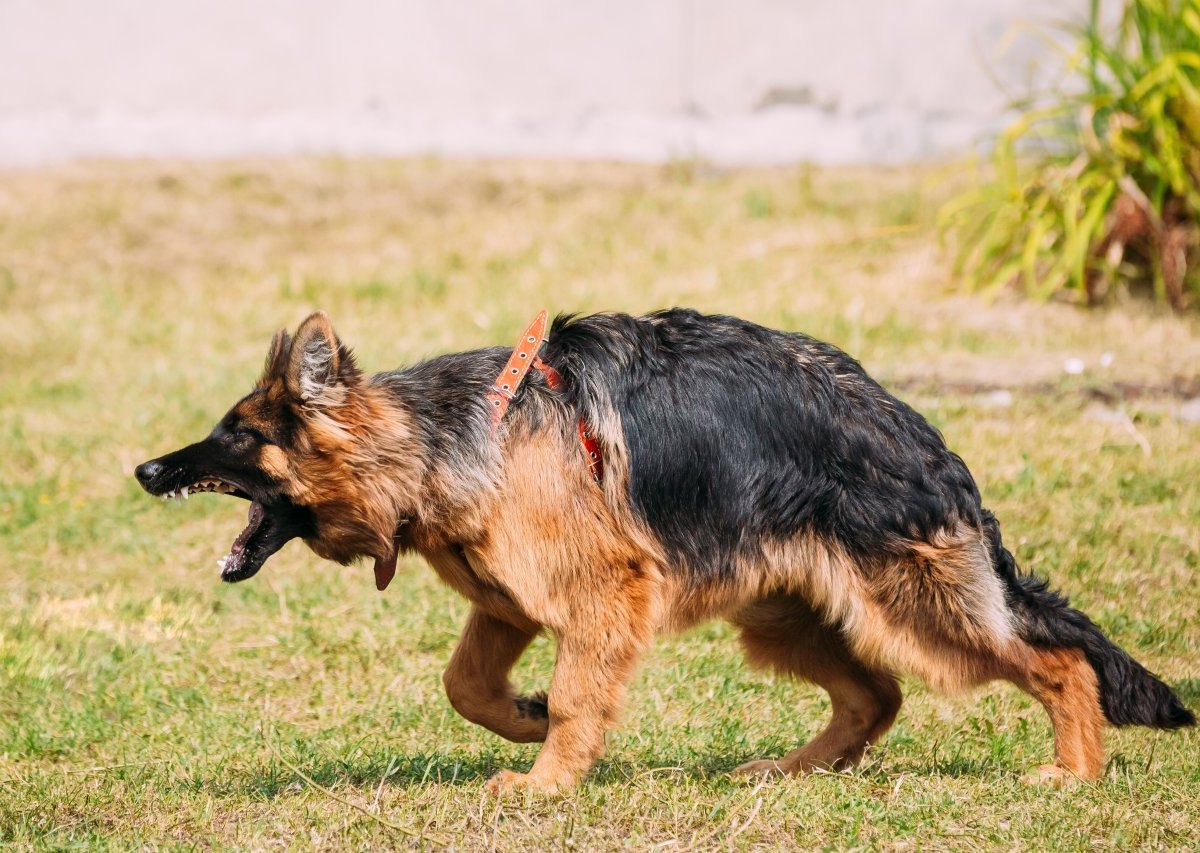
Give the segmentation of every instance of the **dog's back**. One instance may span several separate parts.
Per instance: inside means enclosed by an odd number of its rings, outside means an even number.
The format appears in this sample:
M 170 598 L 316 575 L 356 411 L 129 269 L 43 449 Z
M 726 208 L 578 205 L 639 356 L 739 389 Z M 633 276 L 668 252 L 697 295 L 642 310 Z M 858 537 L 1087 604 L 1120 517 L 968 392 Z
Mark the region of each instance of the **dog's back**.
M 562 366 L 572 384 L 573 404 L 598 423 L 610 422 L 606 410 L 616 412 L 623 433 L 610 439 L 623 442 L 628 455 L 630 501 L 659 537 L 678 568 L 702 576 L 731 576 L 738 560 L 759 556 L 765 542 L 810 533 L 828 537 L 864 561 L 908 549 L 910 539 L 927 543 L 961 523 L 978 528 L 981 499 L 970 473 L 927 421 L 872 380 L 857 361 L 833 346 L 802 335 L 777 332 L 739 319 L 676 309 L 646 316 L 602 315 L 556 321 L 551 333 L 546 359 Z

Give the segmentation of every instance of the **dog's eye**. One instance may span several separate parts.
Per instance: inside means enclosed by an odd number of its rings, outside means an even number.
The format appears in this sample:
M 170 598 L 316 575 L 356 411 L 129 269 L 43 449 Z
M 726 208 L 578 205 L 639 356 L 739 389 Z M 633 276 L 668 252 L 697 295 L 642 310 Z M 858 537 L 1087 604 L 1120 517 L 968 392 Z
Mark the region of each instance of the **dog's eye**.
M 242 427 L 238 427 L 230 430 L 227 434 L 229 442 L 238 445 L 246 445 L 260 440 L 260 436 L 256 431 Z

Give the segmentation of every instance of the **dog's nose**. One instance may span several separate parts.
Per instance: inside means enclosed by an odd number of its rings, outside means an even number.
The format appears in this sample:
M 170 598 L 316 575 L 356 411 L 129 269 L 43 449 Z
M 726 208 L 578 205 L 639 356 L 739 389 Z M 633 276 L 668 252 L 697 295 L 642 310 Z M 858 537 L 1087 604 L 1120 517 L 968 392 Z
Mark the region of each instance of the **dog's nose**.
M 162 464 L 156 460 L 150 460 L 139 465 L 135 470 L 135 475 L 143 487 L 148 487 L 151 481 L 162 472 L 163 468 Z

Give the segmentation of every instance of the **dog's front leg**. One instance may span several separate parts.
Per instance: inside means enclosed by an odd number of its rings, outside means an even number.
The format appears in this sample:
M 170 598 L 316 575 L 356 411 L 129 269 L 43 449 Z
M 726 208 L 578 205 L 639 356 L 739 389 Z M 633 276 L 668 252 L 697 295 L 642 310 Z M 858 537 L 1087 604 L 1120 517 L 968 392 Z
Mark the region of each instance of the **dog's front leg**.
M 443 681 L 452 706 L 466 718 L 513 742 L 539 742 L 546 739 L 549 715 L 544 695 L 520 696 L 515 694 L 508 677 L 512 667 L 536 635 L 537 631 L 520 628 L 472 607 L 460 641 L 443 676 Z
M 505 770 L 490 779 L 487 787 L 496 794 L 520 789 L 531 789 L 546 793 L 570 791 L 603 752 L 606 729 L 616 721 L 624 698 L 625 686 L 639 653 L 649 641 L 650 633 L 631 615 L 607 606 L 602 624 L 593 619 L 578 620 L 559 633 L 556 664 L 548 699 L 549 729 L 542 749 L 528 775 Z

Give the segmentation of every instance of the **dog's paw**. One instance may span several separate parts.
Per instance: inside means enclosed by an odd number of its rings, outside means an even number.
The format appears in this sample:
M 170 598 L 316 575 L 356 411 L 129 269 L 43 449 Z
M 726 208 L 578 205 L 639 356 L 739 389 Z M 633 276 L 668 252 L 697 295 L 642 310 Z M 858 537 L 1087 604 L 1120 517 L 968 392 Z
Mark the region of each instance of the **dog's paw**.
M 1072 786 L 1082 781 L 1077 775 L 1062 767 L 1052 764 L 1038 766 L 1039 767 L 1021 777 L 1021 782 L 1026 785 L 1056 788 L 1064 788 Z
M 553 780 L 549 781 L 543 780 L 531 774 L 526 774 L 508 770 L 502 770 L 487 781 L 485 788 L 491 795 L 499 797 L 527 792 L 532 792 L 544 795 L 553 795 L 563 792 L 563 787 Z
M 764 759 L 747 762 L 730 771 L 730 775 L 737 777 L 780 777 L 788 774 L 778 760 Z

